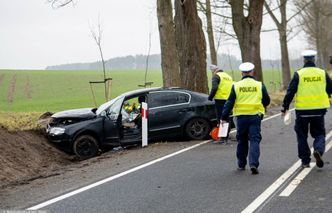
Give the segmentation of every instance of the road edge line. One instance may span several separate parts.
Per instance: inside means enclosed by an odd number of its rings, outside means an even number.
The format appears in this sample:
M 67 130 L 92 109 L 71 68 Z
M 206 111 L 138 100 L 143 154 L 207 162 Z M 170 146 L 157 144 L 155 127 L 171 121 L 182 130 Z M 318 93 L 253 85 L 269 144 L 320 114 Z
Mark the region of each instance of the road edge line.
M 207 140 L 197 144 L 175 152 L 162 157 L 149 162 L 133 168 L 128 170 L 104 179 L 88 185 L 62 195 L 36 205 L 28 208 L 25 210 L 37 210 L 44 207 L 52 204 L 70 197 L 95 187 L 111 181 L 121 177 L 139 170 L 143 168 L 147 167 L 156 163 L 172 157 L 197 147 L 207 143 L 211 140 Z
M 274 182 L 263 192 L 253 201 L 243 210 L 242 209 L 241 213 L 251 213 L 253 212 L 265 202 L 281 185 L 285 183 L 287 179 L 293 175 L 301 165 L 301 160 L 298 160 L 284 173 Z M 326 136 L 326 142 L 332 135 L 332 129 Z
M 281 197 L 287 197 L 291 195 L 293 191 L 297 188 L 304 179 L 312 170 L 316 165 L 315 163 L 310 163 L 310 168 L 306 168 L 297 176 L 289 184 L 279 195 Z M 327 144 L 325 152 L 326 153 L 331 149 L 332 145 L 332 141 L 331 141 Z M 311 148 L 311 152 L 313 152 L 313 148 Z

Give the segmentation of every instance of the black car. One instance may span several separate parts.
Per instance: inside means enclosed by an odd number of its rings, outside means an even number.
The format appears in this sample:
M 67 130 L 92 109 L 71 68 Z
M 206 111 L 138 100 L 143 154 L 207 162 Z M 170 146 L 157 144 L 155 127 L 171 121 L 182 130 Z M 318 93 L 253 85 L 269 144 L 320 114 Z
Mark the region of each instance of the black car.
M 132 91 L 125 93 L 100 106 L 99 108 L 87 108 L 63 111 L 53 114 L 50 122 L 47 128 L 47 134 L 50 141 L 54 143 L 65 143 L 69 144 L 73 152 L 78 156 L 82 158 L 89 158 L 96 155 L 100 147 L 104 145 L 119 146 L 141 143 L 142 134 L 141 129 L 140 103 L 145 101 L 148 105 L 148 139 L 151 140 L 163 139 L 177 136 L 197 140 L 208 138 L 211 129 L 216 123 L 215 107 L 214 102 L 208 100 L 208 95 L 179 88 L 150 88 Z

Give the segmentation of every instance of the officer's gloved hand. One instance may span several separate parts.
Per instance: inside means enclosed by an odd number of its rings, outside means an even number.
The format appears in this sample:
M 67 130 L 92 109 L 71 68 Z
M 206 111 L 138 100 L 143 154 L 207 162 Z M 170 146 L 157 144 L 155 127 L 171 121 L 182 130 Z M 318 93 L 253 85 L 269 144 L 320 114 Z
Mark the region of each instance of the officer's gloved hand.
M 213 98 L 209 96 L 208 99 L 210 101 L 214 100 L 213 99 Z

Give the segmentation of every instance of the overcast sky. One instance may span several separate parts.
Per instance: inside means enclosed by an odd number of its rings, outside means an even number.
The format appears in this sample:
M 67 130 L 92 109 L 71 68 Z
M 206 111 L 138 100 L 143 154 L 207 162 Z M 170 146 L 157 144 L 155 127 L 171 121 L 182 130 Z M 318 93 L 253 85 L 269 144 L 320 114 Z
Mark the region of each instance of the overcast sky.
M 97 26 L 99 17 L 103 31 L 102 46 L 105 59 L 128 55 L 147 54 L 149 45 L 149 36 L 151 32 L 151 54 L 160 53 L 159 36 L 156 14 L 156 0 L 129 0 L 125 1 L 117 0 L 78 0 L 75 5 L 69 5 L 60 9 L 52 9 L 51 5 L 45 0 L 0 0 L 0 69 L 43 69 L 47 66 L 60 64 L 82 62 L 90 62 L 99 60 L 99 53 L 90 32 L 90 26 Z M 262 33 L 262 58 L 274 58 L 280 55 L 277 33 Z M 307 46 L 302 36 L 290 41 L 290 57 L 295 57 Z M 221 45 L 219 52 L 229 52 L 239 57 L 238 46 L 226 44 Z M 274 27 L 271 22 L 265 21 L 265 28 Z

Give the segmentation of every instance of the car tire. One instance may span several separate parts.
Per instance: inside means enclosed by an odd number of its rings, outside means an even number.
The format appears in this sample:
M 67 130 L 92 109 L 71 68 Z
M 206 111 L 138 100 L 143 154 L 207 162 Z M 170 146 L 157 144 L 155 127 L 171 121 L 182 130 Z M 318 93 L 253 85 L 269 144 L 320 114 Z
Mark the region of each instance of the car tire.
M 195 118 L 189 121 L 188 121 L 185 127 L 185 135 L 186 135 L 188 139 L 197 140 L 201 140 L 207 138 L 210 132 L 211 127 L 209 123 L 206 119 L 200 118 Z
M 86 159 L 96 156 L 98 153 L 99 148 L 97 140 L 92 136 L 88 135 L 84 135 L 80 136 L 74 141 L 73 146 L 73 150 L 76 156 L 83 160 Z

